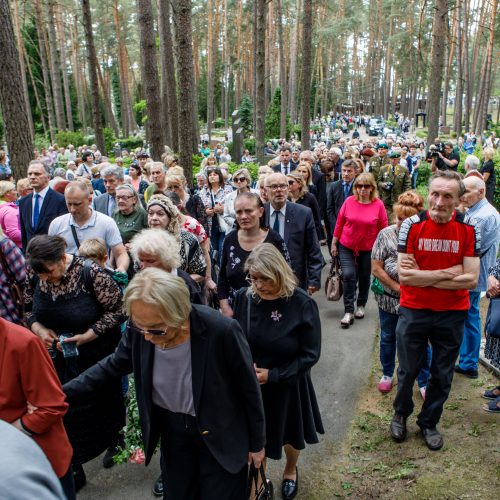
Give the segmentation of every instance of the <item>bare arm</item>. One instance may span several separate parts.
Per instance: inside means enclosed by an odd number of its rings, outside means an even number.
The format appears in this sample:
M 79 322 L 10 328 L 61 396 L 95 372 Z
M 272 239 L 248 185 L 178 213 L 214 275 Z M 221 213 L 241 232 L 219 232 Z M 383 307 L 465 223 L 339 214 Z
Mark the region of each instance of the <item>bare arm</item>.
M 391 289 L 397 293 L 400 293 L 400 287 L 399 283 L 391 278 L 387 273 L 384 268 L 384 262 L 382 261 L 372 259 L 371 263 L 372 267 L 372 274 L 384 285 Z
M 483 175 L 484 182 L 488 182 L 486 181 L 488 180 L 490 176 L 490 172 L 485 172 L 481 175 Z
M 435 285 L 436 288 L 452 290 L 474 289 L 477 285 L 480 267 L 480 257 L 464 257 L 463 264 L 463 273 L 448 279 L 441 281 Z
M 130 263 L 130 260 L 125 247 L 123 244 L 119 244 L 112 247 L 112 252 L 114 261 L 116 265 L 116 270 L 125 273 L 127 273 L 128 268 Z
M 436 284 L 442 281 L 449 280 L 464 273 L 463 265 L 457 265 L 446 269 L 436 270 L 420 270 L 412 253 L 410 254 L 398 253 L 398 273 L 400 281 L 400 284 L 419 287 L 436 286 Z

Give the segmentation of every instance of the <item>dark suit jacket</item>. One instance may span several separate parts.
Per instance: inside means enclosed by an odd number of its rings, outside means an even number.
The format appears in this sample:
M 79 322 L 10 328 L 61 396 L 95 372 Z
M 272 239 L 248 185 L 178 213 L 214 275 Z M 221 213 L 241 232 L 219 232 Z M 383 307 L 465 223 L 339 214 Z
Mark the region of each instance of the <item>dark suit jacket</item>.
M 320 288 L 321 284 L 321 273 L 324 262 L 321 251 L 311 209 L 295 203 L 287 202 L 284 233 L 284 240 L 288 249 L 291 261 L 291 267 L 298 279 L 300 287 L 306 289 L 310 285 Z M 265 203 L 265 224 L 269 226 L 270 216 L 270 203 Z
M 326 216 L 326 207 L 327 203 L 326 192 L 326 182 L 324 174 L 313 167 L 312 172 L 312 180 L 317 192 L 316 195 L 320 211 L 321 217 L 323 220 Z
M 327 209 L 326 209 L 331 231 L 333 233 L 336 223 L 337 218 L 342 205 L 345 202 L 343 190 L 342 180 L 338 180 L 329 184 L 327 187 Z M 354 182 L 351 185 L 349 192 L 349 196 L 352 195 Z
M 298 166 L 290 161 L 289 164 L 289 172 L 290 172 L 294 171 L 297 167 Z M 276 172 L 281 173 L 281 163 L 278 165 L 276 165 L 272 167 L 273 171 Z
M 23 249 L 25 252 L 29 240 L 36 235 L 47 234 L 51 222 L 55 218 L 68 212 L 64 196 L 56 191 L 49 189 L 43 202 L 39 216 L 38 225 L 35 230 L 32 225 L 32 206 L 33 194 L 26 195 L 19 200 L 19 209 L 21 232 Z
M 246 339 L 238 323 L 205 306 L 193 305 L 190 317 L 193 396 L 197 423 L 201 437 L 214 457 L 222 467 L 231 473 L 238 473 L 247 462 L 248 452 L 257 452 L 265 446 L 265 420 L 261 392 L 252 364 L 252 356 Z M 63 386 L 69 401 L 86 396 L 92 397 L 93 390 L 111 378 L 134 372 L 139 413 L 147 465 L 151 459 L 163 429 L 158 410 L 152 403 L 152 375 L 155 346 L 143 338 L 141 334 L 128 330 L 124 335 L 115 352 Z
M 110 195 L 107 193 L 105 193 L 99 196 L 95 197 L 94 196 L 93 202 L 95 210 L 106 215 L 110 215 L 108 213 L 108 202 Z

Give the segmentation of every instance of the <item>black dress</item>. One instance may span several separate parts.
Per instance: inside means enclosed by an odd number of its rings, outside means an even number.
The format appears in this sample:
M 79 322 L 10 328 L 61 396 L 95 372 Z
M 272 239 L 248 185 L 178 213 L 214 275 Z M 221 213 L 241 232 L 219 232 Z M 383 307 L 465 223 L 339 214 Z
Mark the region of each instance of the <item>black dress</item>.
M 321 221 L 321 217 L 319 205 L 316 197 L 310 192 L 304 192 L 303 196 L 296 201 L 296 203 L 310 208 L 312 212 L 315 226 L 318 237 L 318 240 L 322 241 L 325 237 L 322 227 Z
M 280 459 L 283 445 L 288 444 L 299 450 L 305 449 L 305 443 L 312 444 L 318 442 L 317 433 L 323 434 L 324 430 L 309 370 L 319 360 L 321 344 L 321 326 L 318 309 L 314 300 L 301 289 L 297 288 L 291 298 L 268 301 L 249 297 L 246 289 L 239 290 L 235 297 L 233 309 L 235 318 L 240 324 L 247 336 L 254 363 L 260 368 L 269 368 L 269 378 L 266 384 L 261 385 L 266 421 L 266 456 L 273 459 Z M 250 317 L 247 316 L 250 305 Z
M 61 383 L 67 382 L 113 352 L 119 343 L 121 336 L 120 328 L 122 299 L 119 287 L 104 269 L 93 263 L 90 272 L 94 290 L 88 290 L 83 275 L 83 259 L 75 256 L 60 284 L 56 285 L 38 279 L 31 269 L 28 274 L 25 290 L 25 302 L 26 320 L 29 327 L 35 322 L 39 322 L 59 335 L 63 333 L 82 334 L 91 327 L 99 338 L 78 347 L 79 354 L 76 359 L 63 357 L 62 353 L 58 351 L 53 361 Z M 94 393 L 91 399 L 81 400 L 71 405 L 64 419 L 64 424 L 74 452 L 72 464 L 82 464 L 98 456 L 116 441 L 118 433 L 125 425 L 125 410 L 120 377 Z
M 479 171 L 481 174 L 488 173 L 490 174 L 488 179 L 486 182 L 486 197 L 489 202 L 494 205 L 494 195 L 496 183 L 496 177 L 494 163 L 492 160 L 487 160 L 482 166 Z
M 219 300 L 228 299 L 231 306 L 236 292 L 241 288 L 247 287 L 246 275 L 244 268 L 245 263 L 251 252 L 245 250 L 240 246 L 238 238 L 238 231 L 236 228 L 226 236 L 223 245 L 220 271 L 217 284 L 217 289 Z M 280 252 L 290 266 L 291 262 L 285 242 L 278 233 L 272 230 L 268 230 L 268 234 L 263 242 L 273 244 Z

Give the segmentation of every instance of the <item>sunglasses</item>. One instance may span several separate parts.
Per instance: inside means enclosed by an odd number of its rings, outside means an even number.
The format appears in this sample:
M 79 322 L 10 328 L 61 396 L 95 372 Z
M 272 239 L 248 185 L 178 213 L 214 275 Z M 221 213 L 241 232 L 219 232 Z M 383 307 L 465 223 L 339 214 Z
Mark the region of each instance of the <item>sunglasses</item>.
M 358 184 L 357 183 L 356 188 L 361 189 L 368 189 L 372 187 L 372 185 L 370 184 Z
M 288 185 L 292 185 L 297 181 L 294 180 L 288 180 Z
M 166 329 L 144 329 L 140 328 L 134 324 L 130 321 L 128 323 L 128 327 L 130 330 L 140 334 L 143 335 L 163 336 L 166 335 Z
M 236 182 L 244 182 L 248 180 L 244 177 L 238 177 L 233 180 Z

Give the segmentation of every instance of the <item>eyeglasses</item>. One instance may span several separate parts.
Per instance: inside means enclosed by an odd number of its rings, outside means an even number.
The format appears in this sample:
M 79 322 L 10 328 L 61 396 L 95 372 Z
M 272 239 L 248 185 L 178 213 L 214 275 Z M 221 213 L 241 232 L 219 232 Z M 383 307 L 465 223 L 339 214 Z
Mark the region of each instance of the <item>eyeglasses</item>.
M 135 196 L 135 195 L 119 195 L 121 196 L 117 196 L 114 198 L 118 201 L 131 199 L 136 197 Z
M 144 329 L 140 328 L 134 324 L 130 321 L 128 323 L 128 328 L 133 331 L 142 335 L 164 336 L 166 335 L 166 328 L 164 329 Z
M 248 180 L 244 177 L 237 177 L 239 178 L 234 178 L 234 181 L 238 183 L 240 182 L 244 182 Z
M 257 278 L 252 276 L 248 276 L 244 279 L 250 284 L 256 284 L 260 282 L 262 284 L 266 284 L 271 282 L 272 280 L 271 278 L 267 277 L 261 277 Z
M 287 184 L 272 184 L 274 185 L 266 186 L 267 189 L 268 187 L 271 191 L 284 190 L 288 187 Z
M 171 190 L 176 190 L 181 188 L 181 186 L 179 185 L 171 185 L 166 187 L 168 188 L 166 189 Z
M 357 184 L 355 187 L 359 189 L 364 189 L 362 188 L 367 189 L 372 188 L 372 185 L 370 184 Z

